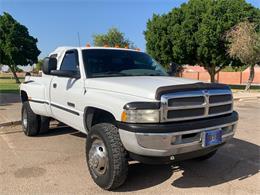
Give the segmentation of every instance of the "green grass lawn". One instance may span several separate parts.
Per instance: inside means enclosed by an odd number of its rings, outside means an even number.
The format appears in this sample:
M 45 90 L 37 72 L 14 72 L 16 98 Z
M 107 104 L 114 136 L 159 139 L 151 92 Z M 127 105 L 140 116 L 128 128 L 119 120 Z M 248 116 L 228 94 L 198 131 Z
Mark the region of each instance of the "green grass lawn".
M 16 84 L 15 81 L 15 79 L 13 79 L 6 77 L 0 77 L 0 93 L 19 93 L 19 85 L 21 84 Z M 19 78 L 20 82 L 23 82 L 24 80 L 24 78 Z

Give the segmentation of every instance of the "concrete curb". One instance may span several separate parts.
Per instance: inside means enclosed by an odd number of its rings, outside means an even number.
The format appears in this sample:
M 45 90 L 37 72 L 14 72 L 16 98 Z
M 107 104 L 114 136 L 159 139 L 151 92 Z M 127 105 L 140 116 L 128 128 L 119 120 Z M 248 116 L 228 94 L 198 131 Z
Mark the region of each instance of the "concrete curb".
M 1 123 L 0 122 L 0 127 L 10 126 L 13 125 L 17 125 L 21 124 L 21 120 L 16 120 L 18 121 L 12 121 Z
M 233 100 L 235 101 L 248 100 L 252 100 L 256 99 L 254 100 L 260 99 L 260 96 L 257 96 L 253 97 L 234 97 Z

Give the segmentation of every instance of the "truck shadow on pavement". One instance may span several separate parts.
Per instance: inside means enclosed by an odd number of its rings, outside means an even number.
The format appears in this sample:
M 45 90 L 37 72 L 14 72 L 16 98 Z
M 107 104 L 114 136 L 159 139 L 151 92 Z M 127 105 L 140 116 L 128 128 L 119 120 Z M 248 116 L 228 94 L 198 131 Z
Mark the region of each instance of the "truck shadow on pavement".
M 228 182 L 236 179 L 243 180 L 256 174 L 259 172 L 259 151 L 260 147 L 252 143 L 242 140 L 234 138 L 220 149 L 215 156 L 208 160 L 203 162 L 188 161 L 180 163 L 179 170 L 183 171 L 182 175 L 183 176 L 172 182 L 173 186 L 181 188 L 202 187 L 208 187 Z
M 221 184 L 235 180 L 244 180 L 258 173 L 260 161 L 259 156 L 260 147 L 257 145 L 237 138 L 233 138 L 229 142 L 219 149 L 215 156 L 205 161 L 188 160 L 181 162 L 177 162 L 172 165 L 147 165 L 140 163 L 130 162 L 129 167 L 129 171 L 127 179 L 124 185 L 114 191 L 121 192 L 130 192 L 148 188 L 159 185 L 170 179 L 174 181 L 170 181 L 171 185 L 178 188 L 209 187 Z M 55 136 L 63 134 L 67 134 L 78 137 L 85 138 L 86 135 L 68 127 L 64 127 L 62 125 L 53 129 L 48 133 L 40 136 Z
M 172 176 L 173 171 L 170 165 L 150 165 L 139 163 L 134 163 L 129 165 L 128 176 L 126 181 L 125 184 L 114 191 L 120 192 L 135 191 L 148 188 L 154 186 L 158 185 L 164 182 Z
M 235 138 L 221 148 L 219 150 L 215 156 L 208 160 L 204 161 L 191 160 L 175 163 L 171 166 L 167 165 L 159 165 L 153 166 L 149 165 L 137 164 L 130 165 L 128 178 L 125 184 L 116 191 L 124 192 L 125 191 L 134 191 L 139 190 L 157 185 L 167 180 L 176 173 L 181 172 L 182 176 L 171 182 L 172 186 L 179 188 L 206 187 L 214 186 L 238 179 L 239 180 L 243 180 L 256 174 L 259 172 L 259 152 L 260 148 L 258 145 Z
M 79 137 L 86 138 L 86 135 L 85 134 L 78 131 L 60 122 L 58 122 L 56 121 L 54 125 L 52 124 L 51 123 L 50 129 L 47 133 L 38 135 L 38 137 L 48 137 L 61 135 L 66 134 L 68 134 Z

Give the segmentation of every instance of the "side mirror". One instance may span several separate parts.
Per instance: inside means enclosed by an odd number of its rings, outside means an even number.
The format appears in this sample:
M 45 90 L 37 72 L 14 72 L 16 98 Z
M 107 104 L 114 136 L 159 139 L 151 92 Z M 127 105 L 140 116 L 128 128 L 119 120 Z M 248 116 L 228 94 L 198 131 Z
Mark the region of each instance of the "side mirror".
M 26 72 L 25 75 L 26 76 L 31 76 L 31 73 L 30 72 Z
M 57 68 L 57 59 L 55 58 L 45 57 L 47 58 L 44 58 L 42 69 L 43 73 L 47 75 L 50 75 L 52 70 L 56 70 Z
M 174 62 L 170 62 L 170 67 L 168 72 L 167 73 L 171 76 L 176 76 L 180 70 L 181 68 L 182 67 L 178 64 Z

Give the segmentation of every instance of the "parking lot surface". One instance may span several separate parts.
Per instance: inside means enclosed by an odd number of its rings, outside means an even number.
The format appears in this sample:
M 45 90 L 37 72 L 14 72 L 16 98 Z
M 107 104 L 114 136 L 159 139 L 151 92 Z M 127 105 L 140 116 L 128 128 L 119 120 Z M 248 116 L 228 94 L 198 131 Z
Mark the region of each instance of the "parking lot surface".
M 127 193 L 136 194 L 244 194 L 260 194 L 260 176 L 259 172 L 260 164 L 260 100 L 247 100 L 245 101 L 237 101 L 234 108 L 239 112 L 240 116 L 238 128 L 234 139 L 220 148 L 216 155 L 207 161 L 199 162 L 191 160 L 172 165 L 145 165 L 135 162 L 130 164 L 128 179 L 122 187 L 112 192 L 104 191 L 94 184 L 88 171 L 85 158 L 85 135 L 67 127 L 61 127 L 53 126 L 51 131 L 47 134 L 35 137 L 26 137 L 23 133 L 20 125 L 4 127 L 0 128 L 0 195 L 9 194 L 115 194 Z

